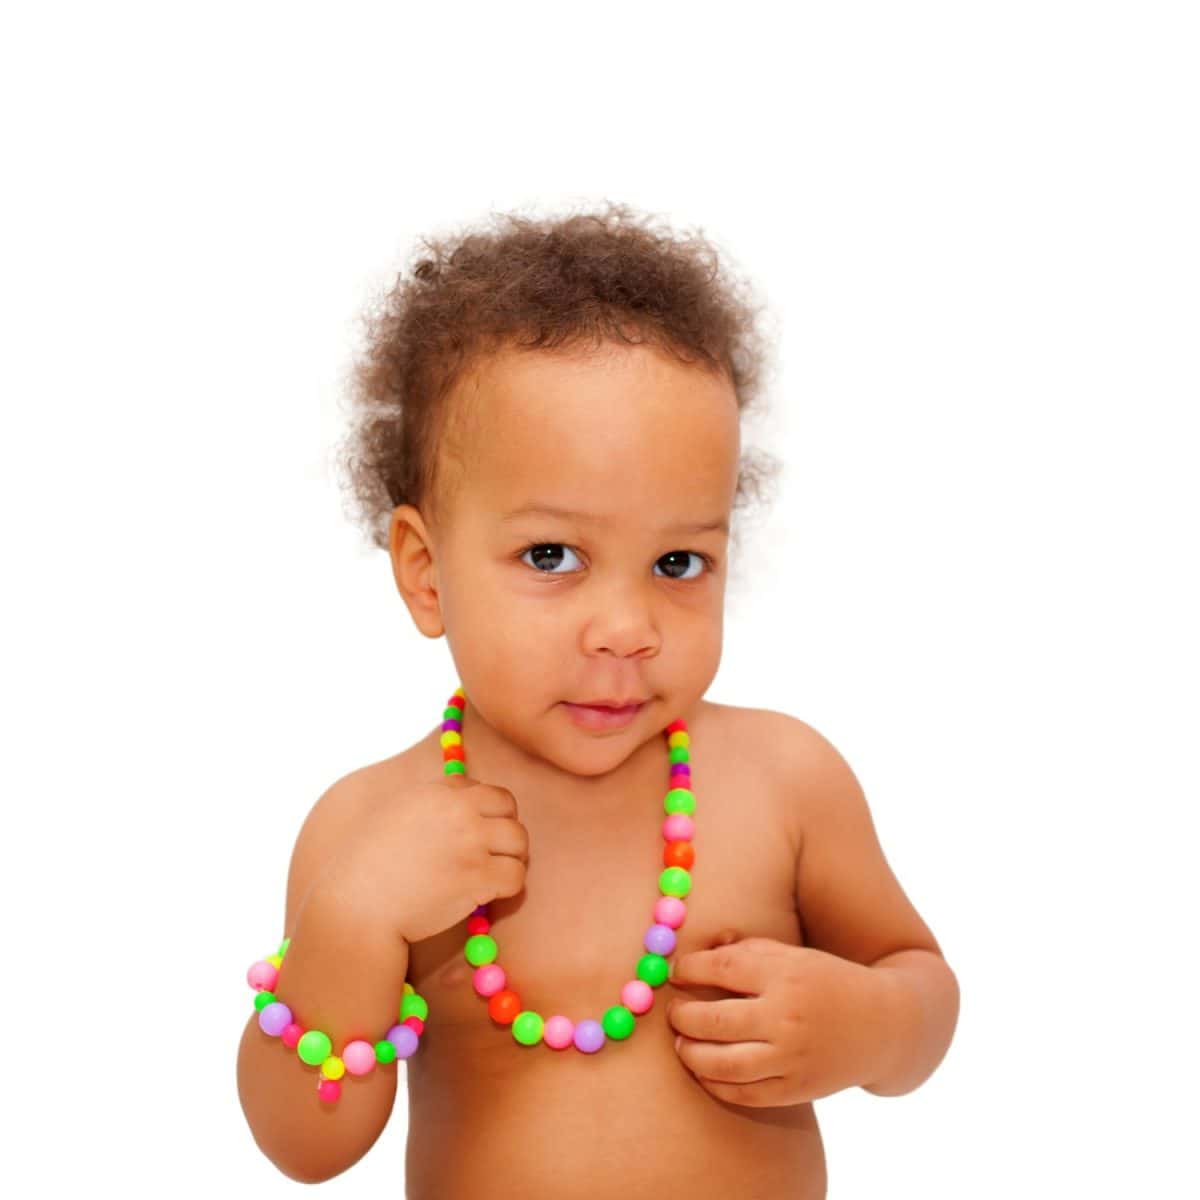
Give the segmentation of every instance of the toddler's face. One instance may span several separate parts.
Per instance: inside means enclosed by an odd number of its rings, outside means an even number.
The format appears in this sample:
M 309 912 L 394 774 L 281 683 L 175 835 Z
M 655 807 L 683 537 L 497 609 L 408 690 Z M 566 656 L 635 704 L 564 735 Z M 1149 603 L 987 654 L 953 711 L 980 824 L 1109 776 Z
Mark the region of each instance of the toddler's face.
M 446 512 L 435 531 L 416 518 L 429 557 L 423 576 L 410 567 L 405 578 L 425 584 L 423 596 L 405 594 L 413 618 L 429 637 L 444 631 L 470 707 L 508 741 L 577 775 L 609 771 L 703 695 L 717 671 L 721 654 L 728 526 L 737 482 L 740 449 L 738 404 L 730 381 L 646 347 L 608 346 L 595 355 L 508 351 L 488 359 L 457 393 L 462 462 L 456 469 Z M 604 700 L 645 699 L 632 724 L 596 733 L 576 726 L 563 703 Z M 554 508 L 577 515 L 556 515 L 536 508 Z M 393 514 L 393 558 L 398 558 Z

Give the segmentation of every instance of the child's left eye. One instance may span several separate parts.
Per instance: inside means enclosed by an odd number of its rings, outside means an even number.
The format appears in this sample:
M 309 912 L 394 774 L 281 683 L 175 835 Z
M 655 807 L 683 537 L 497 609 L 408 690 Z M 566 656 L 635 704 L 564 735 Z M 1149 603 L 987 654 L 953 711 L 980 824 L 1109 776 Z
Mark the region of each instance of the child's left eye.
M 657 560 L 656 566 L 660 563 L 671 562 L 672 569 L 678 568 L 680 559 L 686 560 L 688 556 L 696 560 L 704 567 L 711 569 L 711 560 L 698 552 L 688 551 L 672 551 Z M 689 579 L 696 578 L 699 572 L 695 575 L 679 574 L 667 574 L 670 579 Z

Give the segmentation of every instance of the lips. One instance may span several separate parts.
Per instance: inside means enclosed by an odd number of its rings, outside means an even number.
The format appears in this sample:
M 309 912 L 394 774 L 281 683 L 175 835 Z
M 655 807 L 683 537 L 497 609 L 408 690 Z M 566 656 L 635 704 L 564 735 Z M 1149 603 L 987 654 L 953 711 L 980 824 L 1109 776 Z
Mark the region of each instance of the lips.
M 586 729 L 599 730 L 621 728 L 630 723 L 641 709 L 645 702 L 638 702 L 617 706 L 603 703 L 591 704 L 578 704 L 563 701 L 564 707 L 576 725 Z

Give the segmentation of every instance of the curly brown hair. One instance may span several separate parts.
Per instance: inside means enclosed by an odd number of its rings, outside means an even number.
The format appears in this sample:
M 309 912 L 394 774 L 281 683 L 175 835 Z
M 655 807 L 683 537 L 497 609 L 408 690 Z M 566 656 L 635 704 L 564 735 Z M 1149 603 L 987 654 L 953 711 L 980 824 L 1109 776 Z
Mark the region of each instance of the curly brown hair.
M 387 549 L 391 512 L 397 505 L 412 504 L 433 522 L 454 489 L 450 463 L 454 458 L 447 399 L 479 358 L 506 346 L 552 350 L 619 342 L 650 344 L 702 369 L 727 372 L 742 414 L 759 399 L 772 345 L 757 323 L 764 306 L 752 300 L 747 282 L 729 277 L 702 231 L 680 237 L 624 205 L 609 202 L 602 210 L 538 219 L 513 213 L 493 215 L 492 225 L 421 238 L 407 269 L 364 316 L 365 350 L 351 371 L 351 425 L 335 456 L 361 525 L 374 545 Z M 773 482 L 781 464 L 767 452 L 751 449 L 741 454 L 734 513 Z

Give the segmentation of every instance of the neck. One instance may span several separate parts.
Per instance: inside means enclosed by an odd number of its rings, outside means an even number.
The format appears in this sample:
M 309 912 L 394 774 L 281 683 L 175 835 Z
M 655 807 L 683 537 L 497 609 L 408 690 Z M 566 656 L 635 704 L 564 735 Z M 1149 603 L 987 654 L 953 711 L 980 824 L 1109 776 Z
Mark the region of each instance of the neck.
M 644 808 L 649 799 L 666 791 L 669 775 L 668 745 L 660 727 L 640 744 L 633 744 L 627 755 L 602 773 L 579 774 L 539 754 L 535 744 L 521 744 L 488 723 L 472 705 L 468 695 L 461 725 L 468 776 L 484 783 L 507 788 L 528 812 L 552 809 L 564 817 L 615 819 L 626 811 Z M 581 732 L 567 735 L 585 738 L 592 736 Z M 663 727 L 674 718 L 674 714 L 662 722 Z

